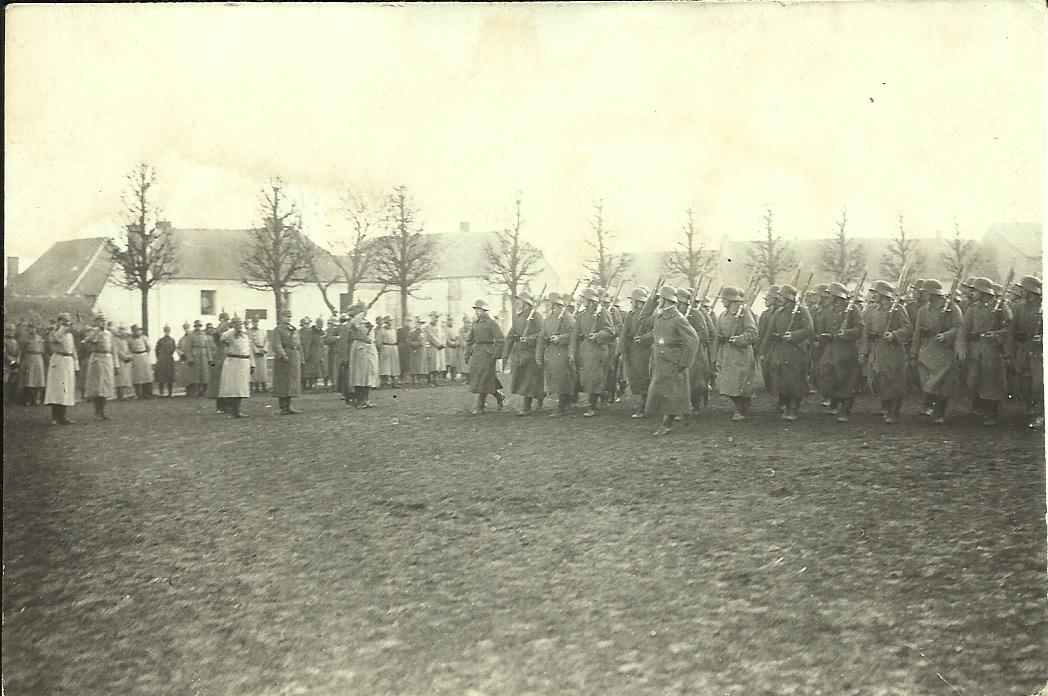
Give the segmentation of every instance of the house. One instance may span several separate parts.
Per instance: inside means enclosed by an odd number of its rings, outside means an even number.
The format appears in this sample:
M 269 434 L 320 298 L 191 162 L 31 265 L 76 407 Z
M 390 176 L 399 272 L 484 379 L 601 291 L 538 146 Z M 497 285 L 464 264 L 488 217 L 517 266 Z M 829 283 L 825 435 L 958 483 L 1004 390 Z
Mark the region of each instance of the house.
M 271 292 L 257 291 L 243 284 L 239 265 L 250 242 L 251 230 L 195 229 L 171 229 L 179 255 L 177 276 L 151 289 L 148 301 L 149 318 L 148 335 L 159 336 L 165 323 L 171 326 L 174 334 L 179 336 L 181 323 L 197 320 L 215 323 L 220 312 L 258 318 L 263 329 L 275 326 L 275 298 Z M 115 323 L 128 325 L 140 323 L 141 304 L 139 291 L 125 289 L 117 283 L 120 271 L 107 254 L 103 237 L 58 242 L 27 269 L 9 281 L 7 296 L 81 307 L 105 313 Z M 459 326 L 463 315 L 472 315 L 472 303 L 482 297 L 492 308 L 492 313 L 505 327 L 512 313 L 512 298 L 487 282 L 483 247 L 496 233 L 470 233 L 465 225 L 460 232 L 434 234 L 438 255 L 435 276 L 417 286 L 409 303 L 409 320 L 433 311 L 453 317 Z M 306 283 L 288 290 L 285 301 L 297 320 L 305 315 L 314 318 L 331 316 L 328 301 L 337 310 L 349 303 L 337 266 L 329 259 L 319 258 L 317 272 L 320 282 Z M 399 296 L 394 289 L 377 298 L 371 314 L 388 314 L 400 321 Z M 373 302 L 380 288 L 368 282 L 357 288 L 355 301 Z M 544 265 L 541 274 L 530 282 L 534 292 L 546 282 L 555 288 L 557 277 Z M 320 285 L 330 283 L 326 300 Z

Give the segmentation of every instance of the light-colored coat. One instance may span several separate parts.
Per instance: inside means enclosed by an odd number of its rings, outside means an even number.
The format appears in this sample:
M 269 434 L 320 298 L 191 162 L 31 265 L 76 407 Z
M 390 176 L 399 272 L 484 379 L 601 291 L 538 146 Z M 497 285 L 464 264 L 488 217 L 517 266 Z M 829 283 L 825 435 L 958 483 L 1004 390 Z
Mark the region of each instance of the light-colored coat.
M 651 364 L 651 377 L 645 409 L 646 414 L 659 416 L 688 414 L 692 409 L 689 371 L 699 347 L 699 338 L 694 329 L 675 307 L 667 307 L 655 318 Z
M 349 322 L 351 334 L 349 376 L 349 387 L 379 387 L 379 358 L 368 325 L 362 316 L 358 316 Z
M 27 388 L 44 388 L 46 384 L 46 373 L 44 361 L 44 341 L 37 333 L 30 333 L 21 346 L 21 351 L 18 359 L 22 374 L 21 386 Z
M 251 342 L 253 371 L 251 381 L 257 384 L 268 384 L 269 380 L 269 372 L 267 358 L 268 344 L 266 331 L 258 327 L 246 329 Z
M 536 350 L 536 362 L 543 372 L 545 394 L 574 395 L 576 387 L 576 381 L 574 361 L 576 335 L 573 316 L 555 305 L 550 315 L 544 319 Z
M 239 336 L 234 328 L 226 330 L 222 335 L 220 339 L 225 349 L 224 362 L 218 392 L 218 398 L 250 397 L 250 387 L 252 360 L 252 349 L 250 336 L 242 330 Z
M 76 354 L 75 344 L 73 335 L 69 327 L 60 327 L 49 336 L 51 352 L 46 383 L 45 396 L 45 404 L 50 404 L 71 406 L 75 405 L 76 374 L 79 368 L 79 361 Z
M 747 309 L 738 317 L 724 312 L 714 322 L 714 346 L 716 381 L 717 389 L 722 396 L 752 398 L 756 366 L 753 346 L 757 340 L 757 321 L 752 313 Z M 734 337 L 735 342 L 728 342 Z
M 133 336 L 128 339 L 128 349 L 131 355 L 131 379 L 133 384 L 148 384 L 154 382 L 154 376 L 150 356 L 150 347 L 148 339 L 144 334 L 137 337 Z
M 114 369 L 113 336 L 107 329 L 96 327 L 88 332 L 84 340 L 84 350 L 89 352 L 84 383 L 84 395 L 85 399 L 102 398 L 110 399 L 116 397 Z
M 400 376 L 400 366 L 399 351 L 396 341 L 396 333 L 392 328 L 384 327 L 375 330 L 376 341 L 379 354 L 379 372 L 380 376 Z

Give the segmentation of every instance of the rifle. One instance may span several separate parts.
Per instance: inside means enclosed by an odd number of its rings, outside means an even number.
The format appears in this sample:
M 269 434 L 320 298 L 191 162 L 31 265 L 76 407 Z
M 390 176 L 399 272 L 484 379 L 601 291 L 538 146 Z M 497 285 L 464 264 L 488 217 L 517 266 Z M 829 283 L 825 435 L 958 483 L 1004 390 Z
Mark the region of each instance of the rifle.
M 708 297 L 708 293 L 713 281 L 712 275 L 708 280 L 706 287 L 703 293 L 702 300 L 706 300 Z
M 995 327 L 994 330 L 995 333 L 1001 330 L 1004 319 L 1004 302 L 1005 290 L 1011 285 L 1014 278 L 1014 268 L 1009 270 L 1005 283 L 1002 287 L 1002 292 L 997 299 L 993 310 L 994 316 L 993 323 Z
M 799 311 L 803 296 L 807 294 L 807 292 L 810 288 L 814 275 L 813 271 L 810 274 L 804 289 L 803 295 L 799 295 L 795 297 L 794 304 L 791 314 L 790 320 L 784 333 L 789 333 L 792 329 L 795 318 Z
M 530 322 L 534 315 L 538 307 L 541 303 L 545 295 L 546 289 L 548 284 L 544 284 L 544 285 L 539 295 L 528 316 L 524 329 L 526 330 L 527 326 Z
M 961 281 L 960 277 L 958 276 L 953 279 L 950 289 L 948 297 L 945 298 L 944 304 L 940 312 L 938 329 L 937 334 L 941 334 L 945 329 L 945 322 L 946 314 L 952 310 L 951 304 Z
M 850 318 L 850 314 L 854 310 L 856 301 L 860 294 L 866 279 L 868 271 L 865 271 L 859 282 L 856 286 L 847 303 L 842 324 L 839 330 L 841 332 L 847 330 Z
M 799 267 L 798 265 L 792 284 L 795 288 L 797 288 L 799 281 L 801 272 Z
M 746 299 L 749 295 L 744 295 L 743 299 L 735 315 L 736 321 L 734 336 L 742 335 L 741 334 L 744 328 L 744 320 L 745 312 L 748 311 L 749 304 Z M 755 297 L 760 288 L 760 284 L 758 280 L 753 296 Z
M 899 278 L 896 284 L 897 291 L 896 292 L 889 310 L 891 312 L 897 311 L 902 299 L 902 293 L 901 289 L 907 273 L 908 271 L 908 265 L 904 265 L 900 272 Z
M 567 306 L 572 303 L 571 302 L 581 283 L 582 278 L 580 277 L 569 296 L 563 297 L 564 301 L 561 312 L 558 318 L 562 318 L 564 314 L 567 310 Z

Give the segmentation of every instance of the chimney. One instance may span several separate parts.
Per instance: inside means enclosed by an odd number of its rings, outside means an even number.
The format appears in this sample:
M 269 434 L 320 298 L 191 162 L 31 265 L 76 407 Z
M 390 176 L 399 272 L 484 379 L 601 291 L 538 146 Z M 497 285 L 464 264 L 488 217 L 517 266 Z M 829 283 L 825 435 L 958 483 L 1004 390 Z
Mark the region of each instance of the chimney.
M 19 274 L 19 257 L 15 256 L 9 256 L 7 259 L 7 270 L 6 285 L 10 285 L 12 280 L 16 278 Z
M 460 234 L 468 234 L 470 231 L 470 224 L 468 221 L 460 222 Z

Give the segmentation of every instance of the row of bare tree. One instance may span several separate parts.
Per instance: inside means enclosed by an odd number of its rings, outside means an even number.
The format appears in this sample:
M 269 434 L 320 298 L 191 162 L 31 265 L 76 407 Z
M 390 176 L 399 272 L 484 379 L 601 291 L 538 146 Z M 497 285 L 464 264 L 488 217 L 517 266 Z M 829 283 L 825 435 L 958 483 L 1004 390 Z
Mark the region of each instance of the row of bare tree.
M 259 226 L 254 229 L 240 262 L 242 282 L 253 289 L 272 292 L 278 313 L 285 307 L 288 290 L 304 284 L 316 284 L 331 313 L 337 312 L 331 289 L 337 286 L 351 302 L 364 284 L 375 291 L 371 303 L 392 290 L 399 294 L 401 317 L 408 317 L 408 302 L 422 283 L 434 277 L 441 256 L 434 236 L 424 234 L 422 221 L 406 187 L 400 185 L 384 196 L 345 195 L 340 209 L 350 226 L 349 234 L 320 246 L 305 234 L 301 209 L 280 178 L 272 178 L 260 192 Z M 153 194 L 157 180 L 156 170 L 144 162 L 127 175 L 128 189 L 123 198 L 125 223 L 121 238 L 107 242 L 110 256 L 123 272 L 118 282 L 124 287 L 141 292 L 142 326 L 148 326 L 148 297 L 152 288 L 179 275 L 179 249 Z M 517 194 L 510 223 L 482 244 L 488 283 L 513 297 L 544 269 L 542 253 L 524 238 L 523 200 Z M 613 251 L 615 236 L 607 224 L 603 200 L 596 200 L 590 222 L 589 255 L 579 284 L 608 290 L 628 277 L 631 256 Z M 719 261 L 716 251 L 708 247 L 696 227 L 693 209 L 685 209 L 677 246 L 664 257 L 664 272 L 686 279 L 691 288 L 715 271 Z M 774 212 L 768 207 L 763 216 L 762 237 L 750 244 L 746 266 L 755 281 L 776 284 L 799 266 L 793 246 L 774 231 Z M 818 269 L 844 284 L 856 279 L 868 265 L 864 245 L 849 235 L 847 212 L 843 210 L 834 224 L 834 237 L 821 245 Z M 894 279 L 904 267 L 919 275 L 927 260 L 907 232 L 900 214 L 895 235 L 881 261 L 882 272 Z M 958 223 L 942 254 L 942 264 L 951 276 L 965 276 L 978 260 L 979 249 L 974 241 L 962 239 Z

